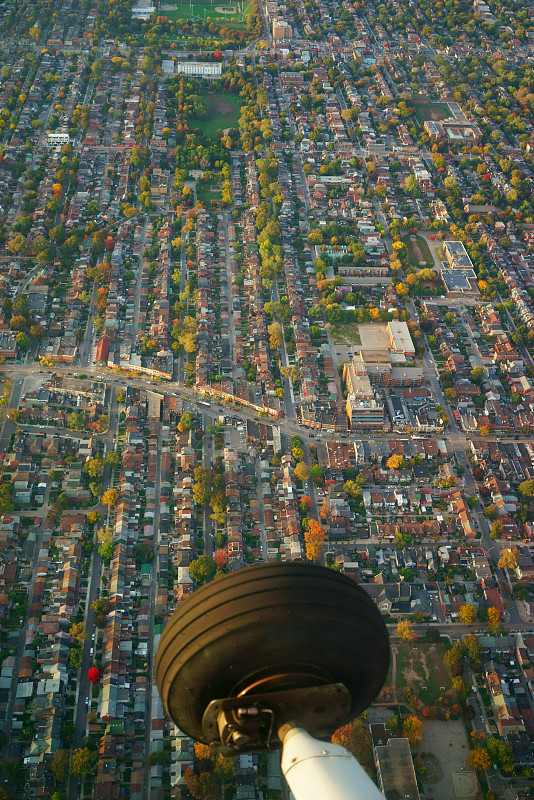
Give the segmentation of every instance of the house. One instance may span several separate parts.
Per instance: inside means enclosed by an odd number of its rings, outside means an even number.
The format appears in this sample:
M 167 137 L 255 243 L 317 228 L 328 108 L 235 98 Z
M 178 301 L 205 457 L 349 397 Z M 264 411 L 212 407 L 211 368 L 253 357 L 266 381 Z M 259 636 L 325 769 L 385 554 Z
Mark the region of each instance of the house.
M 381 614 L 398 616 L 409 615 L 412 613 L 411 602 L 411 588 L 410 584 L 403 582 L 397 583 L 361 583 L 361 587 L 376 604 Z

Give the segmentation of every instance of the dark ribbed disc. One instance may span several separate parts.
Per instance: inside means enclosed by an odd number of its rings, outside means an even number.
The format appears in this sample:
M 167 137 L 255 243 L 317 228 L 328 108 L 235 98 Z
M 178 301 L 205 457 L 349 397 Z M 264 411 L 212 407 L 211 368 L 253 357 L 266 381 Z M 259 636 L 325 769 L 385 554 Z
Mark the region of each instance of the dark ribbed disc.
M 345 684 L 350 693 L 352 702 L 346 722 L 361 713 L 378 694 L 386 677 L 389 663 L 389 646 L 387 630 L 374 603 L 351 579 L 327 568 L 300 563 L 257 565 L 233 572 L 202 587 L 173 613 L 162 634 L 156 659 L 156 681 L 166 712 L 181 730 L 196 740 L 203 741 L 202 717 L 211 700 L 235 696 L 248 686 L 271 676 L 287 674 L 318 675 L 317 684 L 326 681 Z

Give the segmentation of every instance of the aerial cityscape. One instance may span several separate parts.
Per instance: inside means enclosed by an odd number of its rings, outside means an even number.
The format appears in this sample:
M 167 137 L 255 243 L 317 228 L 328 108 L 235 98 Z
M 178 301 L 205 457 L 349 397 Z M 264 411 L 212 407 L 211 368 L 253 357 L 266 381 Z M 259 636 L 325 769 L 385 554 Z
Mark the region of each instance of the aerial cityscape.
M 154 659 L 165 623 L 183 600 L 220 575 L 258 562 L 313 562 L 348 575 L 372 598 L 390 630 L 391 660 L 387 684 L 367 712 L 332 737 L 353 752 L 387 798 L 528 800 L 534 789 L 534 8 L 516 0 L 220 0 L 2 0 L 0 15 L 0 798 L 80 800 L 290 800 L 276 751 L 225 758 L 184 734 L 165 716 L 154 678 Z

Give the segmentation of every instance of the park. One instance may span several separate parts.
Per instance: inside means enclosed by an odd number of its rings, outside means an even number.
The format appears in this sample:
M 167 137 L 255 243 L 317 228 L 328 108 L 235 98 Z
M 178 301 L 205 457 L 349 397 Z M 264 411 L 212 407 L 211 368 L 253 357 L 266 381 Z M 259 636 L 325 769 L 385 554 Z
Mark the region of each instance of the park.
M 416 118 L 421 125 L 426 121 L 440 121 L 451 117 L 451 113 L 448 105 L 444 103 L 414 103 L 415 107 L 415 114 Z
M 207 119 L 195 121 L 192 127 L 200 128 L 205 136 L 214 137 L 218 130 L 226 130 L 233 127 L 237 127 L 241 111 L 241 100 L 238 95 L 234 95 L 220 92 L 202 92 L 201 95 L 208 109 Z
M 189 1 L 166 6 L 165 14 L 170 21 L 199 19 L 206 20 L 210 19 L 219 23 L 224 23 L 228 28 L 245 29 L 247 15 L 252 14 L 254 7 L 253 0 L 240 0 L 230 3 L 225 3 L 220 0 L 203 0 L 197 2 Z

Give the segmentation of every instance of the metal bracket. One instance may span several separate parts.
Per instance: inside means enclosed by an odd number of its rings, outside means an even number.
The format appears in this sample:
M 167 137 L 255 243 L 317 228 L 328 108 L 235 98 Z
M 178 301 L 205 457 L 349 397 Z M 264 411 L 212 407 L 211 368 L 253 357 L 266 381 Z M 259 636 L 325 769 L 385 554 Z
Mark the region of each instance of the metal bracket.
M 211 701 L 203 715 L 202 728 L 205 739 L 210 742 L 210 746 L 227 756 L 233 755 L 237 752 L 249 752 L 268 749 L 279 749 L 282 745 L 278 733 L 279 729 L 288 722 L 297 723 L 315 738 L 326 739 L 348 719 L 351 705 L 350 693 L 344 685 L 340 683 L 273 691 Z

